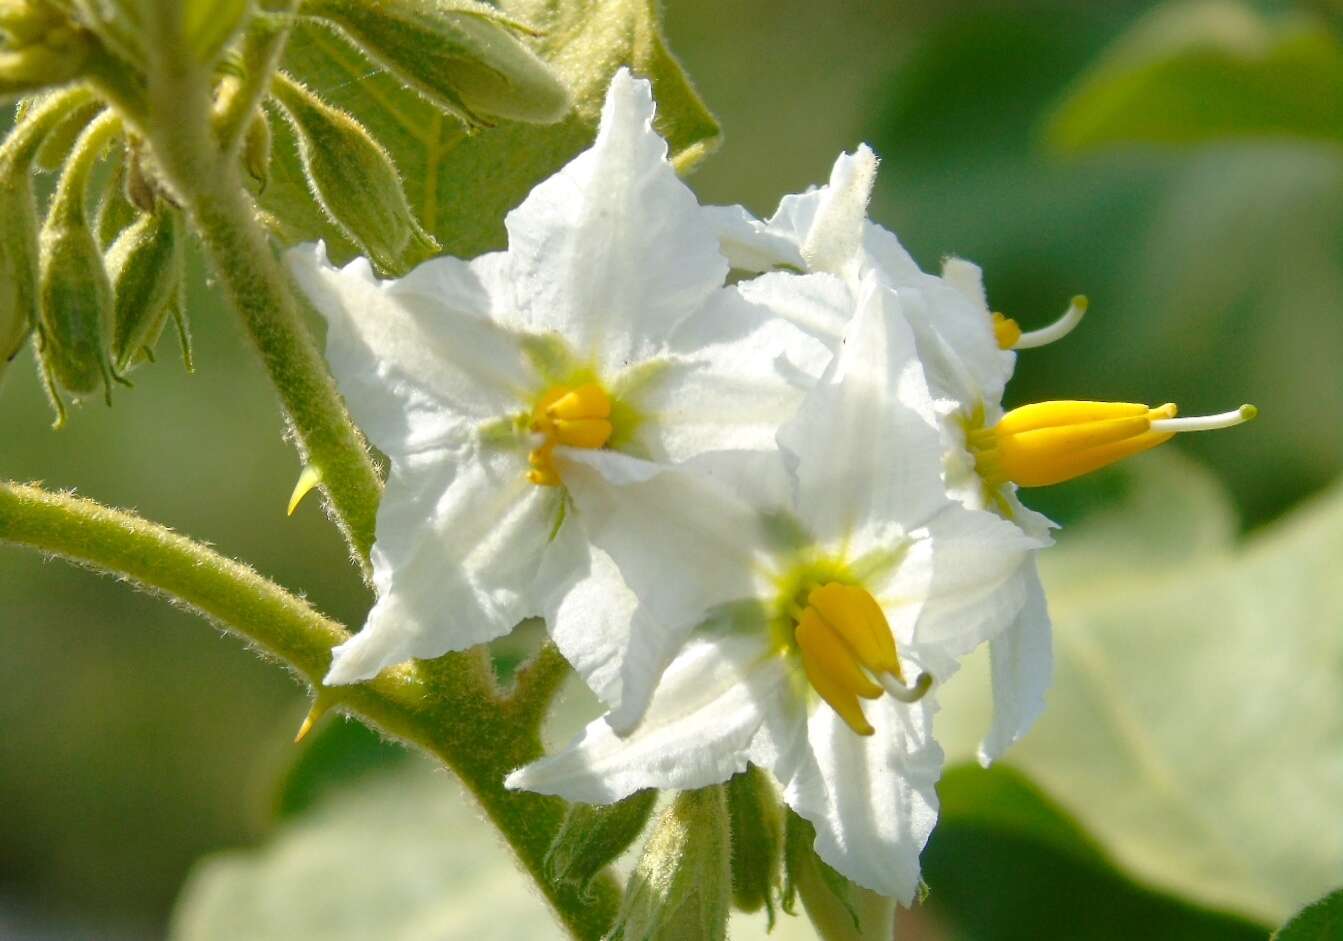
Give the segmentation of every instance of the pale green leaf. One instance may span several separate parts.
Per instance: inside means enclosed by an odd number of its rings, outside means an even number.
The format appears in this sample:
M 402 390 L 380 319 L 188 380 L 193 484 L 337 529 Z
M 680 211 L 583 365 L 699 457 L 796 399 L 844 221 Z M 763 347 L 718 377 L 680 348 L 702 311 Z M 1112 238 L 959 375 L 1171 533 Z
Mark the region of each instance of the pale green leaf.
M 1116 508 L 1061 534 L 1058 546 L 1042 555 L 1042 570 L 1055 622 L 1056 676 L 1046 712 L 1035 729 L 1004 758 L 1043 788 L 1079 822 L 1113 860 L 1141 881 L 1253 919 L 1275 922 L 1335 885 L 1343 865 L 1343 826 L 1338 825 L 1338 798 L 1343 789 L 1343 588 L 1336 576 L 1343 549 L 1343 492 L 1337 489 L 1303 507 L 1272 529 L 1228 550 L 1230 518 L 1207 479 L 1159 453 L 1129 465 L 1134 483 Z M 988 686 L 981 664 L 971 664 L 945 688 L 938 732 L 953 761 L 969 757 L 988 720 Z
M 1048 142 L 1065 153 L 1125 143 L 1190 144 L 1212 139 L 1263 136 L 1295 137 L 1336 142 L 1343 138 L 1343 48 L 1325 24 L 1299 14 L 1269 20 L 1237 0 L 1191 0 L 1163 5 L 1133 27 L 1082 77 L 1053 113 L 1047 129 Z
M 568 85 L 575 102 L 571 116 L 553 126 L 505 122 L 469 135 L 458 120 L 440 111 L 377 67 L 335 32 L 314 21 L 300 21 L 287 48 L 284 66 L 330 103 L 353 114 L 388 149 L 401 173 L 412 206 L 422 223 L 452 255 L 469 256 L 503 245 L 503 214 L 521 202 L 534 184 L 551 174 L 591 142 L 610 75 L 623 64 L 652 80 L 658 108 L 657 129 L 667 138 L 672 159 L 682 170 L 694 164 L 716 144 L 719 129 L 663 41 L 655 4 L 650 0 L 509 0 L 498 5 L 504 13 L 536 28 L 542 35 L 529 42 Z M 261 203 L 288 224 L 281 238 L 288 242 L 324 236 L 323 229 L 294 220 L 268 189 Z M 294 160 L 293 152 L 277 139 L 275 164 Z M 278 165 L 276 176 L 287 175 Z

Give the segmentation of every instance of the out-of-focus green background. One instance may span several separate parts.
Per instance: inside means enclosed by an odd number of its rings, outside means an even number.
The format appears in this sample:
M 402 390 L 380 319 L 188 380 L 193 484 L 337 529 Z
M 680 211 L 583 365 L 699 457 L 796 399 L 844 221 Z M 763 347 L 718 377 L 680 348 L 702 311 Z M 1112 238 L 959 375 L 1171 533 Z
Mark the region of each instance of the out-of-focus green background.
M 727 132 L 723 147 L 691 179 L 703 200 L 770 212 L 780 195 L 823 182 L 837 153 L 868 140 L 884 159 L 871 216 L 895 231 L 926 268 L 953 252 L 983 265 L 992 303 L 1030 327 L 1054 318 L 1074 292 L 1089 293 L 1092 312 L 1080 332 L 1062 344 L 1022 356 L 1010 399 L 1092 398 L 1179 403 L 1189 415 L 1256 402 L 1263 418 L 1244 432 L 1194 437 L 1174 445 L 1205 462 L 1228 485 L 1247 527 L 1263 525 L 1330 481 L 1343 467 L 1343 152 L 1335 145 L 1263 137 L 1193 149 L 1124 148 L 1064 159 L 1041 147 L 1044 117 L 1102 50 L 1151 5 L 1143 3 L 955 3 L 860 0 L 667 0 L 670 41 Z M 192 861 L 213 850 L 257 844 L 276 826 L 276 782 L 295 755 L 289 741 L 307 705 L 290 678 L 206 624 L 114 582 L 12 549 L 0 552 L 0 937 L 143 938 L 159 936 Z M 266 380 L 202 273 L 189 297 L 199 372 L 187 377 L 165 342 L 159 365 L 136 371 L 134 390 L 117 390 L 113 409 L 86 403 L 55 433 L 26 352 L 0 386 L 0 477 L 38 481 L 143 513 L 248 561 L 338 618 L 357 624 L 367 603 L 337 537 L 312 500 L 287 520 L 283 508 L 299 468 Z M 1046 885 L 1068 868 L 1065 862 L 954 842 L 930 849 L 942 861 L 962 853 L 986 874 L 1024 864 Z M 1065 489 L 1035 501 L 1064 516 L 1085 491 Z M 940 931 L 937 892 L 912 931 Z M 1163 905 L 1131 889 L 1110 904 Z M 957 936 L 980 938 L 971 922 Z M 964 901 L 949 890 L 942 905 Z

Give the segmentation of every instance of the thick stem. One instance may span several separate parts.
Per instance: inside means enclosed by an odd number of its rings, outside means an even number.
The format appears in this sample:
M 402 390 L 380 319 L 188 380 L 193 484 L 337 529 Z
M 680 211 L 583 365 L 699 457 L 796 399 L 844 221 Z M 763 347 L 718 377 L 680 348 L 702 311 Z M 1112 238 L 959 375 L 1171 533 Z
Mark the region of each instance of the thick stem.
M 532 699 L 524 709 L 496 699 L 490 666 L 482 649 L 384 671 L 373 682 L 326 688 L 319 685 L 329 666 L 332 647 L 350 638 L 344 628 L 253 570 L 180 535 L 130 514 L 65 494 L 53 494 L 33 486 L 0 482 L 0 540 L 53 554 L 102 572 L 115 574 L 188 607 L 282 661 L 320 693 L 322 705 L 347 710 L 388 734 L 426 750 L 459 776 L 518 855 L 568 929 L 578 938 L 599 938 L 610 927 L 619 904 L 619 892 L 609 875 L 596 881 L 586 896 L 571 888 L 551 884 L 544 878 L 543 859 L 562 823 L 565 805 L 557 799 L 503 789 L 506 772 L 541 756 L 540 710 Z M 549 657 L 537 662 L 535 678 L 556 673 Z
M 194 63 L 164 55 L 149 82 L 148 133 L 153 152 L 206 248 L 226 294 L 245 325 L 280 396 L 303 459 L 318 469 L 334 515 L 366 574 L 382 485 L 364 440 L 352 422 L 317 347 L 303 323 L 295 286 L 277 259 L 245 194 L 236 158 L 218 149 L 208 119 L 210 108 L 208 86 Z

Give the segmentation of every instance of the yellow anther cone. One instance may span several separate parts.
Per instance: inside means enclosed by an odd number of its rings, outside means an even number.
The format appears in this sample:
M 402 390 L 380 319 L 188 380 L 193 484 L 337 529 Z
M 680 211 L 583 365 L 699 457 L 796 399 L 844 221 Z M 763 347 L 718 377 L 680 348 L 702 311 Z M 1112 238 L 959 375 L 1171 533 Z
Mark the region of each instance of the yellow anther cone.
M 557 419 L 609 418 L 611 411 L 611 400 L 603 388 L 595 383 L 587 383 L 564 393 L 546 406 L 545 411 L 549 417 Z
M 847 644 L 864 668 L 879 673 L 891 673 L 900 678 L 900 668 L 896 648 L 887 621 L 879 606 L 865 589 L 838 583 L 829 583 L 813 590 L 808 597 L 808 603 Z
M 541 486 L 559 486 L 562 482 L 553 458 L 554 448 L 558 445 L 595 450 L 606 445 L 615 429 L 610 419 L 612 408 L 611 398 L 598 383 L 586 383 L 575 387 L 557 385 L 547 390 L 536 402 L 531 415 L 531 430 L 543 436 L 544 442 L 529 454 L 531 469 L 527 476 L 532 483 Z

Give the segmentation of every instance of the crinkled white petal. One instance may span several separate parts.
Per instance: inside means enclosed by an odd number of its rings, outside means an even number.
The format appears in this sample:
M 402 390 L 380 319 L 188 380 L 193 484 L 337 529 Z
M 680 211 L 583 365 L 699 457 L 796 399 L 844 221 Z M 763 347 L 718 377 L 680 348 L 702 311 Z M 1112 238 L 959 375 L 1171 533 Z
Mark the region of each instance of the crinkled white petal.
M 713 228 L 666 158 L 667 145 L 652 129 L 654 110 L 650 84 L 622 69 L 611 80 L 594 146 L 534 188 L 526 200 L 507 216 L 509 271 L 516 317 L 531 332 L 557 334 L 608 373 L 650 354 L 678 323 L 697 309 L 725 279 L 729 265 L 718 249 Z
M 604 717 L 591 723 L 565 750 L 512 772 L 505 781 L 507 786 L 558 795 L 573 801 L 608 804 L 645 787 L 691 789 L 722 782 L 746 767 L 749 745 L 768 713 L 777 710 L 776 699 L 787 694 L 788 670 L 782 658 L 769 652 L 762 637 L 755 635 L 732 635 L 693 639 L 668 668 L 641 724 L 625 738 L 616 734 Z
M 961 291 L 939 278 L 924 274 L 917 281 L 900 286 L 902 308 L 914 331 L 930 387 L 935 395 L 948 396 L 970 409 L 981 401 L 996 405 L 1001 400 L 1004 388 L 1013 371 L 1016 355 L 998 347 L 989 312 L 972 304 Z
M 848 284 L 838 277 L 826 273 L 802 275 L 773 271 L 737 285 L 738 290 L 744 298 L 767 309 L 772 313 L 825 344 L 832 353 L 838 350 L 845 331 L 856 310 L 856 300 Z
M 778 267 L 786 266 L 801 270 L 806 268 L 796 239 L 785 234 L 773 231 L 768 224 L 757 219 L 741 206 L 705 206 L 702 210 L 718 237 L 720 249 L 727 259 L 732 269 L 749 272 L 766 272 Z
M 748 301 L 736 289 L 725 289 L 707 306 L 678 329 L 671 344 L 676 355 L 636 365 L 612 381 L 612 393 L 641 417 L 632 440 L 617 445 L 621 451 L 654 460 L 680 463 L 705 452 L 731 450 L 776 450 L 775 436 L 780 426 L 793 417 L 805 394 L 826 367 L 832 355 L 826 345 L 776 316 L 770 308 Z
M 858 736 L 824 702 L 815 704 L 806 728 L 811 760 L 773 765 L 787 804 L 816 827 L 815 850 L 825 862 L 854 882 L 909 906 L 919 886 L 919 856 L 937 820 L 938 804 L 935 785 L 942 771 L 943 753 L 931 736 L 932 703 L 928 697 L 912 705 L 886 697 L 864 704 L 864 713 L 876 731 L 873 736 Z
M 434 259 L 398 281 L 378 281 L 366 259 L 357 259 L 339 270 L 329 263 L 321 243 L 296 247 L 286 255 L 292 273 L 329 325 L 326 356 L 353 415 L 372 441 L 393 459 L 460 439 L 464 425 L 515 410 L 529 379 L 515 336 L 486 319 L 492 302 L 470 265 L 449 257 Z
M 899 313 L 896 295 L 871 277 L 865 281 L 854 320 L 848 327 L 842 349 L 821 381 L 811 390 L 794 420 L 780 430 L 779 443 L 796 461 L 798 514 L 821 543 L 849 539 L 869 526 L 887 531 L 892 524 L 914 529 L 948 503 L 941 480 L 941 441 L 911 332 Z
M 921 647 L 939 646 L 957 655 L 967 653 L 980 643 L 1000 634 L 1018 615 L 1026 601 L 1026 577 L 1033 554 L 1041 545 L 1013 524 L 993 514 L 950 505 L 927 524 L 932 572 L 913 642 Z
M 598 548 L 590 547 L 591 557 L 586 575 L 572 587 L 547 616 L 549 633 L 556 646 L 588 686 L 610 709 L 606 720 L 618 734 L 626 734 L 637 724 L 647 707 L 658 681 L 685 637 L 661 629 L 639 605 L 639 599 L 625 583 L 613 559 Z
M 638 656 L 656 648 L 656 658 L 667 659 L 715 605 L 754 596 L 757 552 L 760 541 L 760 515 L 750 504 L 703 474 L 642 461 L 608 451 L 556 449 L 562 475 L 591 543 L 610 555 L 654 630 L 640 632 Z M 648 691 L 635 686 L 627 674 L 622 696 L 635 700 L 647 698 Z M 613 597 L 611 604 L 624 606 L 626 601 Z
M 979 749 L 979 761 L 986 766 L 998 758 L 1027 732 L 1044 710 L 1047 692 L 1051 684 L 1053 663 L 1050 620 L 1045 595 L 1033 556 L 1024 573 L 1026 600 L 1016 619 L 1003 633 L 989 641 L 989 648 L 994 710 L 991 727 Z
M 334 685 L 368 679 L 385 667 L 414 657 L 429 658 L 498 638 L 526 617 L 538 615 L 581 575 L 587 560 L 578 521 L 568 518 L 552 540 L 562 490 L 528 483 L 516 453 L 481 451 L 469 444 L 457 450 L 440 452 L 432 462 L 424 458 L 410 468 L 393 465 L 379 510 L 372 559 L 378 599 L 360 633 L 337 648 L 325 683 Z

